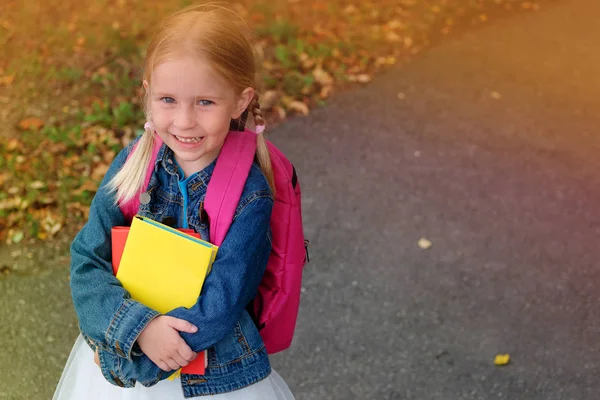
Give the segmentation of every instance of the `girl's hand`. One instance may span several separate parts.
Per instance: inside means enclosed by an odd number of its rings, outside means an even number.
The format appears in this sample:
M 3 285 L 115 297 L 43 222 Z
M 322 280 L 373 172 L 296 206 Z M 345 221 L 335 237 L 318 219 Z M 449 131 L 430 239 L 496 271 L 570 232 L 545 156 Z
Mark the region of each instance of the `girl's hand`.
M 189 322 L 184 320 L 168 316 L 159 316 L 151 321 L 140 334 L 137 341 L 142 351 L 160 368 L 165 371 L 177 370 L 181 367 L 188 365 L 197 356 L 181 337 L 179 332 L 196 333 L 198 328 Z

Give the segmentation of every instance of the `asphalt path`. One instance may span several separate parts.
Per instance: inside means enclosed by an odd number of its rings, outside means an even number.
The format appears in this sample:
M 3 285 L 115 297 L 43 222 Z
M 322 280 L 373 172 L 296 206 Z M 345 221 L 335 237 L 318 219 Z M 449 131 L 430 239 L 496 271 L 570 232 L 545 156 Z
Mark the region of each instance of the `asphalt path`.
M 388 71 L 363 88 L 339 95 L 332 103 L 305 118 L 292 121 L 277 131 L 275 139 L 297 164 L 304 192 L 304 209 L 312 261 L 307 267 L 296 343 L 288 354 L 274 357 L 274 364 L 294 389 L 298 399 L 501 399 L 579 400 L 600 398 L 600 186 L 598 177 L 600 169 L 600 52 L 600 1 L 574 0 L 534 13 L 512 17 L 445 42 L 410 63 Z M 509 353 L 512 361 L 503 368 L 493 365 L 495 354 Z M 420 237 L 433 243 L 427 251 L 418 246 Z

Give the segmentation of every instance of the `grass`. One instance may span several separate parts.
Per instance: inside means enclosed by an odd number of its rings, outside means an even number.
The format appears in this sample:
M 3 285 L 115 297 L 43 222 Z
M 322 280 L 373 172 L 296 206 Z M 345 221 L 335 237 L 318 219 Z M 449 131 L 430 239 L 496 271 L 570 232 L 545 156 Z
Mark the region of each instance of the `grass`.
M 22 0 L 0 4 L 0 43 L 6 56 L 0 59 L 0 212 L 0 242 L 18 243 L 24 240 L 48 240 L 63 230 L 65 225 L 77 226 L 86 219 L 89 205 L 98 184 L 116 152 L 139 132 L 144 120 L 140 105 L 140 68 L 152 28 L 166 15 L 192 2 L 185 0 L 98 0 L 83 3 L 70 0 Z M 525 1 L 519 0 L 364 0 L 353 3 L 344 0 L 320 1 L 241 0 L 233 5 L 254 29 L 262 65 L 262 107 L 269 125 L 281 123 L 289 116 L 324 104 L 334 90 L 367 81 L 377 72 L 397 63 L 405 62 L 435 41 L 455 31 L 489 22 L 496 15 L 518 11 L 533 11 L 552 0 Z

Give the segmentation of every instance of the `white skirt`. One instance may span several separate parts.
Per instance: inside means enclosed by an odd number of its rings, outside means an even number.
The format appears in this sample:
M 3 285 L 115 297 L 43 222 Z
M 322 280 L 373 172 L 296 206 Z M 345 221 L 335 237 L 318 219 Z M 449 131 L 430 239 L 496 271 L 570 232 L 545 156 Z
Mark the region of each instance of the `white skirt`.
M 121 388 L 111 384 L 106 381 L 99 368 L 94 361 L 94 354 L 80 334 L 73 347 L 55 392 L 53 400 L 184 400 L 180 377 L 173 380 L 164 380 L 149 388 L 143 386 L 138 383 L 134 388 Z M 267 378 L 252 385 L 235 391 L 216 395 L 202 396 L 203 399 L 224 400 L 294 400 L 293 395 L 282 378 L 273 370 Z

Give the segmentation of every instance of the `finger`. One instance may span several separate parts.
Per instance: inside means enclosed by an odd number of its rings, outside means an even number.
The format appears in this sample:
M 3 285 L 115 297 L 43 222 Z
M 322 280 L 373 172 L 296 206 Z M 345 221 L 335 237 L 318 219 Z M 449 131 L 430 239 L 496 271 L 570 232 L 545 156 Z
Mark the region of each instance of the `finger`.
M 172 317 L 169 317 L 168 324 L 171 327 L 181 332 L 192 333 L 198 332 L 198 328 L 196 326 L 185 320 Z
M 183 346 L 179 346 L 178 352 L 183 359 L 189 362 L 190 362 L 196 358 L 197 354 L 187 345 Z
M 166 372 L 168 372 L 172 370 L 173 369 L 169 367 L 167 363 L 160 361 L 162 362 L 157 363 L 156 365 L 162 370 Z
M 173 359 L 176 363 L 182 367 L 183 367 L 189 364 L 189 361 L 188 361 L 182 357 L 179 353 L 178 353 L 174 355 Z
M 180 364 L 176 363 L 178 362 L 172 358 L 165 360 L 167 364 L 170 368 L 172 370 L 176 370 L 180 368 L 181 367 Z

